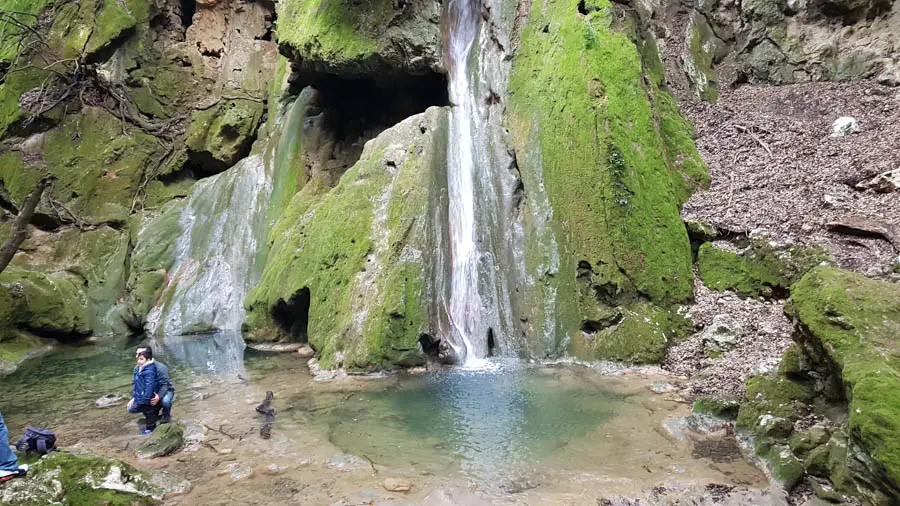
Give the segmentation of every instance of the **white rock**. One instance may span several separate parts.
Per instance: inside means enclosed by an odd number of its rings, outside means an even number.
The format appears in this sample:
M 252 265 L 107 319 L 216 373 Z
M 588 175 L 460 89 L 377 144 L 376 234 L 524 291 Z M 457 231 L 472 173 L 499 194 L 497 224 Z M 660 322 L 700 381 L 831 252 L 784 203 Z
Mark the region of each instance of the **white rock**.
M 124 398 L 116 394 L 107 394 L 97 399 L 95 402 L 96 407 L 101 409 L 115 406 L 122 403 L 124 400 Z
M 832 137 L 840 137 L 859 132 L 859 126 L 855 118 L 847 116 L 843 116 L 835 120 L 832 125 Z

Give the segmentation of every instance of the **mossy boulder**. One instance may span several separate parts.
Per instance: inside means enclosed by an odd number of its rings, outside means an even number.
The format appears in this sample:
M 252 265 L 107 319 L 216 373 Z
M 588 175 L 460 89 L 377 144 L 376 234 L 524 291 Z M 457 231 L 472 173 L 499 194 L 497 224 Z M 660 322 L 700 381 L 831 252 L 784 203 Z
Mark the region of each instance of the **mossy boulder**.
M 679 114 L 672 98 L 660 88 L 662 68 L 655 50 L 637 46 L 630 35 L 613 27 L 614 15 L 609 1 L 592 2 L 587 14 L 579 14 L 578 0 L 533 2 L 509 81 L 509 130 L 525 188 L 545 190 L 552 212 L 547 225 L 555 239 L 556 251 L 546 254 L 527 229 L 526 264 L 541 265 L 543 257 L 558 258 L 558 272 L 550 270 L 536 290 L 559 294 L 555 315 L 537 315 L 538 320 L 554 318 L 560 322 L 560 332 L 571 336 L 573 354 L 584 357 L 648 361 L 657 360 L 666 346 L 678 333 L 666 331 L 681 326 L 668 323 L 676 318 L 662 315 L 678 302 L 687 300 L 692 294 L 691 246 L 678 209 L 693 189 L 707 180 L 706 170 L 693 145 L 690 126 Z
M 31 465 L 26 477 L 5 483 L 0 489 L 0 503 L 11 506 L 34 506 L 46 504 L 58 504 L 70 506 L 91 505 L 140 505 L 159 504 L 166 494 L 172 492 L 185 493 L 190 487 L 189 483 L 158 473 L 151 474 L 140 471 L 121 461 L 96 456 L 80 455 L 64 452 L 55 452 L 45 456 Z
M 26 330 L 35 334 L 51 337 L 74 337 L 85 336 L 91 332 L 88 313 L 87 297 L 82 288 L 83 284 L 78 278 L 63 273 L 57 274 L 47 274 L 8 266 L 0 275 L 0 301 L 10 302 L 7 318 L 7 325 Z
M 239 160 L 249 154 L 264 110 L 264 104 L 255 100 L 226 100 L 213 107 L 194 113 L 188 130 L 186 142 L 189 159 L 193 164 L 208 174 L 220 172 L 233 165 Z
M 706 414 L 720 418 L 729 419 L 735 419 L 739 412 L 740 404 L 737 399 L 729 398 L 723 398 L 708 396 L 698 398 L 694 401 L 693 408 L 693 413 Z
M 777 374 L 771 373 L 767 375 L 759 375 L 748 378 L 745 385 L 745 394 L 736 421 L 737 430 L 754 432 L 765 435 L 767 427 L 774 420 L 785 420 L 788 424 L 788 430 L 780 430 L 779 436 L 786 437 L 790 432 L 790 428 L 805 410 L 805 405 L 813 399 L 813 389 L 807 384 L 791 380 Z
M 799 279 L 805 272 L 824 262 L 828 262 L 828 255 L 821 249 L 796 246 L 785 246 L 773 244 L 764 236 L 755 236 L 745 248 L 738 249 L 729 243 L 705 243 L 700 246 L 697 256 L 699 274 L 704 283 L 711 288 L 722 291 L 731 290 L 746 296 L 780 296 L 786 294 L 792 283 Z
M 400 3 L 389 0 L 364 0 L 360 2 L 345 0 L 287 0 L 278 4 L 277 36 L 281 53 L 288 55 L 297 68 L 351 76 L 364 76 L 399 74 L 420 74 L 442 67 L 441 51 L 440 3 L 427 0 L 414 0 Z
M 6 313 L 7 309 L 16 309 L 9 299 L 9 294 L 0 290 L 0 304 L 11 304 L 0 310 L 0 377 L 15 371 L 19 364 L 28 359 L 37 356 L 50 349 L 52 341 L 29 334 L 7 326 L 14 319 Z
M 261 280 L 246 299 L 251 340 L 278 337 L 307 339 L 316 351 L 319 362 L 324 368 L 373 369 L 418 365 L 425 360 L 417 340 L 429 330 L 424 289 L 426 277 L 427 226 L 434 175 L 446 162 L 447 109 L 429 108 L 425 113 L 408 118 L 367 143 L 359 161 L 343 175 L 338 185 L 326 194 L 316 194 L 310 184 L 296 194 L 272 232 L 273 242 Z
M 897 284 L 871 280 L 859 274 L 834 268 L 821 267 L 810 272 L 794 285 L 791 297 L 798 331 L 796 338 L 802 343 L 813 360 L 830 367 L 843 384 L 848 405 L 850 433 L 882 468 L 894 485 L 900 484 L 900 288 Z
M 135 448 L 136 455 L 140 458 L 153 458 L 168 455 L 180 448 L 183 443 L 183 429 L 176 423 L 167 423 L 159 426 L 149 435 L 147 439 Z

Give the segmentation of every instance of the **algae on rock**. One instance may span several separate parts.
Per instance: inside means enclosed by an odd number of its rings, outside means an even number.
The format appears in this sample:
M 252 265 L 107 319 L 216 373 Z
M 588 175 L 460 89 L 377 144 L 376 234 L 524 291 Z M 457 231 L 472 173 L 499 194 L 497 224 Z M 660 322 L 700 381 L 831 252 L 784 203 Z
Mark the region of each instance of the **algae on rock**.
M 425 289 L 427 257 L 427 220 L 432 176 L 445 159 L 447 110 L 431 107 L 425 113 L 410 117 L 368 142 L 359 161 L 344 174 L 337 186 L 325 195 L 317 195 L 309 185 L 296 194 L 272 231 L 273 242 L 261 281 L 246 299 L 251 338 L 307 337 L 323 367 L 360 370 L 419 364 L 425 360 L 417 341 L 429 330 Z
M 560 272 L 546 280 L 557 292 L 564 310 L 558 315 L 565 333 L 573 338 L 573 351 L 577 356 L 642 361 L 658 360 L 679 326 L 677 317 L 664 315 L 672 305 L 691 298 L 691 248 L 678 208 L 696 183 L 706 179 L 705 169 L 671 97 L 645 76 L 643 57 L 628 35 L 612 30 L 612 6 L 604 0 L 592 2 L 585 15 L 578 15 L 577 1 L 533 2 L 510 79 L 509 127 L 523 179 L 542 182 L 552 209 L 551 227 L 559 243 Z

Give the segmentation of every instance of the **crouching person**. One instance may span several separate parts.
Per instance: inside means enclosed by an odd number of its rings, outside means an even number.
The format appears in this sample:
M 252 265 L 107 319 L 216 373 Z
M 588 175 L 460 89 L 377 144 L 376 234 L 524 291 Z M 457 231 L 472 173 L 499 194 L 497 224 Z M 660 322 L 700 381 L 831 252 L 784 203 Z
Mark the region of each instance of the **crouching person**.
M 141 345 L 136 352 L 136 363 L 133 376 L 133 388 L 132 397 L 127 406 L 127 412 L 132 413 L 140 413 L 144 415 L 146 422 L 146 428 L 141 431 L 142 435 L 150 434 L 156 427 L 158 415 L 158 408 L 150 403 L 154 398 L 157 380 L 157 374 L 156 365 L 153 360 L 152 349 L 147 345 Z

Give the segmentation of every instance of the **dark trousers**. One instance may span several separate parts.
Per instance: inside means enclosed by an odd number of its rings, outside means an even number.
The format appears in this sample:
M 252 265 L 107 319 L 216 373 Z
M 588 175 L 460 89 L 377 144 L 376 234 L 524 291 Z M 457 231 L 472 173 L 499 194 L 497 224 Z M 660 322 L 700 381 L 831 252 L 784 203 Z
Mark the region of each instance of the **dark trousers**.
M 149 404 L 142 405 L 134 405 L 127 411 L 131 413 L 140 413 L 144 415 L 146 422 L 146 429 L 150 430 L 154 430 L 157 424 L 159 413 L 159 409 L 157 406 L 153 406 Z

